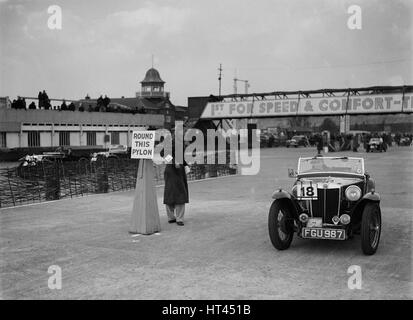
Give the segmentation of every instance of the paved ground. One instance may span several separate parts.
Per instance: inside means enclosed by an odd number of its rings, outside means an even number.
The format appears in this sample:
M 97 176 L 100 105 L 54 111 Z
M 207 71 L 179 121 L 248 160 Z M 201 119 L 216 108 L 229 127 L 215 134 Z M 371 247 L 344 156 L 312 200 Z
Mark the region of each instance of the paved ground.
M 258 175 L 220 178 L 190 184 L 190 203 L 187 208 L 186 223 L 184 227 L 168 224 L 162 202 L 162 188 L 158 189 L 162 231 L 158 235 L 131 237 L 127 231 L 134 192 L 115 193 L 2 210 L 0 214 L 0 281 L 0 298 L 7 299 L 211 299 L 332 299 L 413 298 L 412 265 L 412 243 L 413 203 L 411 193 L 413 189 L 412 172 L 413 149 L 392 147 L 387 153 L 359 154 L 366 158 L 366 166 L 377 182 L 377 190 L 382 196 L 383 232 L 378 252 L 373 256 L 363 256 L 358 238 L 344 242 L 305 240 L 295 238 L 289 250 L 280 252 L 273 248 L 268 238 L 267 217 L 273 189 L 278 186 L 289 187 L 293 181 L 287 177 L 287 168 L 296 166 L 298 155 L 314 155 L 314 149 L 265 149 L 261 151 L 261 169 Z M 347 286 L 348 277 L 347 270 L 350 265 L 359 265 L 362 269 L 362 290 L 350 290 Z M 62 290 L 49 290 L 47 284 L 49 275 L 47 271 L 50 264 L 62 267 Z

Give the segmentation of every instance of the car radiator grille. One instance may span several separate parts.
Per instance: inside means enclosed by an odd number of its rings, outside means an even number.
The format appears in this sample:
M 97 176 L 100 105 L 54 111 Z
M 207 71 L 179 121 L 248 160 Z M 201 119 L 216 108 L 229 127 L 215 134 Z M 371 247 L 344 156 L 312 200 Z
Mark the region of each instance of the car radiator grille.
M 310 212 L 313 217 L 319 217 L 323 218 L 323 223 L 332 223 L 332 217 L 339 213 L 340 203 L 340 188 L 328 189 L 318 188 L 317 190 L 318 196 L 318 200 L 311 200 Z

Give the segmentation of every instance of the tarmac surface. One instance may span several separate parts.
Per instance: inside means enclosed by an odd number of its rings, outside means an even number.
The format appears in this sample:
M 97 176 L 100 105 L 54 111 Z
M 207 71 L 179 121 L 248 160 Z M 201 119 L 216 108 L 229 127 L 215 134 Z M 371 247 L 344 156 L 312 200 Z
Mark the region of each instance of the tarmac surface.
M 261 168 L 259 174 L 252 176 L 237 175 L 189 183 L 190 202 L 186 209 L 185 227 L 167 223 L 166 212 L 162 204 L 163 187 L 156 188 L 162 228 L 160 234 L 131 236 L 128 229 L 134 193 L 131 191 L 97 195 L 13 208 L 1 209 L 0 214 L 0 299 L 413 299 L 412 262 L 413 188 L 413 149 L 409 147 L 390 147 L 387 153 L 343 152 L 330 155 L 364 156 L 366 169 L 376 181 L 376 190 L 382 197 L 382 234 L 377 254 L 365 257 L 361 252 L 359 236 L 347 241 L 306 240 L 295 237 L 289 250 L 277 251 L 269 240 L 267 222 L 272 192 L 276 187 L 290 188 L 293 182 L 287 175 L 287 167 L 296 168 L 298 156 L 314 156 L 314 148 L 285 149 L 285 148 L 261 149 Z M 53 290 L 48 288 L 48 267 L 58 265 L 62 271 L 62 288 Z M 362 289 L 348 289 L 348 268 L 353 265 L 361 266 Z

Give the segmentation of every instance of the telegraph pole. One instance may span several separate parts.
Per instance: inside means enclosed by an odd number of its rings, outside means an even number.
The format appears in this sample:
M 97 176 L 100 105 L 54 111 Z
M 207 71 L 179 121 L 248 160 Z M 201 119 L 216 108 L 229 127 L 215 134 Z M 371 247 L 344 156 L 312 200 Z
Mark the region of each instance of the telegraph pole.
M 238 81 L 237 76 L 237 71 L 235 68 L 234 75 L 234 80 L 233 78 L 234 82 L 234 88 L 233 86 L 234 90 L 234 94 L 237 94 L 237 79 Z
M 218 70 L 219 70 L 219 78 L 218 76 L 219 84 L 219 96 L 221 96 L 221 86 L 222 72 L 223 68 L 222 70 L 222 64 L 220 64 L 220 66 Z

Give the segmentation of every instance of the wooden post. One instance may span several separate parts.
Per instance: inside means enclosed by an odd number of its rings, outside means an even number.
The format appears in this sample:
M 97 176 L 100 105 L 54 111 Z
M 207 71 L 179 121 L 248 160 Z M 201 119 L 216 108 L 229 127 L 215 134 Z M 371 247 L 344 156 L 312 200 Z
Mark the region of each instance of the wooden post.
M 130 233 L 136 233 L 148 235 L 161 231 L 160 224 L 160 220 L 157 201 L 157 197 L 154 182 L 154 170 L 153 161 L 150 159 L 139 159 L 135 194 L 131 218 Z

